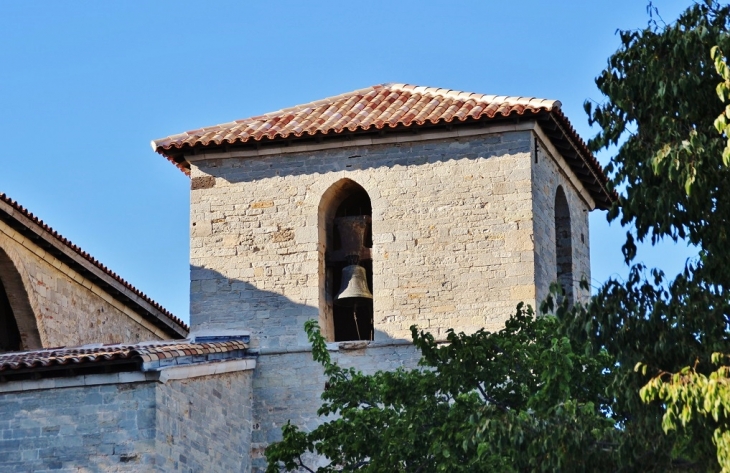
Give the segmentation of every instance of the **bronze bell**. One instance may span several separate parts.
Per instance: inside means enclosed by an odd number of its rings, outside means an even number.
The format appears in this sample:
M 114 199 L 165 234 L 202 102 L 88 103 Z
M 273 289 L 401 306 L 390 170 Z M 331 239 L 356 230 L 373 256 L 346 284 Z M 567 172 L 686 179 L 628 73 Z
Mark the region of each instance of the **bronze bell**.
M 339 306 L 352 307 L 358 305 L 372 302 L 373 296 L 368 287 L 366 272 L 365 268 L 359 265 L 361 251 L 364 245 L 365 235 L 369 229 L 371 217 L 364 215 L 335 218 L 335 223 L 339 231 L 342 249 L 348 265 L 343 268 L 340 291 L 336 297 L 334 303 Z
M 368 303 L 372 303 L 373 296 L 368 287 L 366 272 L 365 268 L 357 264 L 352 264 L 343 268 L 342 273 L 342 281 L 339 293 L 335 299 L 335 304 L 341 306 L 354 307 L 352 306 Z

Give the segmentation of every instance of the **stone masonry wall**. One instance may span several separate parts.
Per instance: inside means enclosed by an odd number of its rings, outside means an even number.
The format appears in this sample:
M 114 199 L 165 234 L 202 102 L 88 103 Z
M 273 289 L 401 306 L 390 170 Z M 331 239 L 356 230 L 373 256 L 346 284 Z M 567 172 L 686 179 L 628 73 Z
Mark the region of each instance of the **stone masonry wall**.
M 35 317 L 43 347 L 83 345 L 89 343 L 133 343 L 146 340 L 156 340 L 169 338 L 163 332 L 63 263 L 30 242 L 5 224 L 0 221 L 0 250 L 6 254 L 19 274 L 32 312 Z
M 27 472 L 113 472 L 168 471 L 221 473 L 250 471 L 251 407 L 251 371 L 244 371 L 179 380 L 123 383 L 0 393 L 0 471 Z M 66 382 L 80 384 L 73 378 L 56 378 L 55 384 Z M 109 375 L 90 375 L 82 383 Z M 119 373 L 120 377 L 141 375 L 136 373 Z
M 561 169 L 550 151 L 541 143 L 538 147 L 537 163 L 533 159 L 532 172 L 535 256 L 535 282 L 537 290 L 537 304 L 543 301 L 548 293 L 550 284 L 557 280 L 555 232 L 555 199 L 558 187 L 562 185 L 570 212 L 573 272 L 573 292 L 576 301 L 585 301 L 590 295 L 590 291 L 580 290 L 580 282 L 583 277 L 590 282 L 589 212 L 591 208 L 572 183 L 565 170 Z
M 252 381 L 251 372 L 238 372 L 171 381 L 158 387 L 156 399 L 158 408 L 157 419 L 157 449 L 156 465 L 159 471 L 202 472 L 250 472 Z
M 253 472 L 264 472 L 266 465 L 264 450 L 270 443 L 281 440 L 281 428 L 288 420 L 307 431 L 313 429 L 322 421 L 315 414 L 321 403 L 320 396 L 324 388 L 325 380 L 322 366 L 313 361 L 311 352 L 304 351 L 295 353 L 263 354 L 258 357 L 253 382 L 254 398 L 252 444 L 251 453 Z M 415 368 L 421 355 L 411 344 L 380 345 L 376 343 L 365 349 L 353 350 L 342 350 L 331 352 L 332 359 L 344 367 L 354 367 L 366 373 L 373 373 L 379 370 L 392 371 L 399 367 L 408 369 Z M 317 460 L 310 457 L 307 461 L 308 466 L 317 465 Z
M 449 327 L 460 330 L 499 329 L 520 301 L 535 303 L 531 173 L 531 132 L 527 130 L 434 140 L 352 147 L 263 157 L 227 158 L 204 156 L 192 160 L 191 225 L 191 320 L 193 328 L 239 328 L 251 331 L 253 346 L 282 347 L 307 345 L 302 327 L 305 320 L 319 317 L 322 298 L 319 273 L 323 270 L 323 247 L 318 226 L 318 213 L 322 198 L 329 187 L 346 178 L 355 181 L 369 193 L 372 203 L 375 340 L 410 339 L 409 328 L 414 323 L 440 337 Z
M 26 472 L 72 472 L 83 471 L 132 472 L 153 470 L 155 458 L 155 385 L 151 383 L 132 383 L 127 384 L 79 387 L 0 394 L 0 467 L 1 471 Z

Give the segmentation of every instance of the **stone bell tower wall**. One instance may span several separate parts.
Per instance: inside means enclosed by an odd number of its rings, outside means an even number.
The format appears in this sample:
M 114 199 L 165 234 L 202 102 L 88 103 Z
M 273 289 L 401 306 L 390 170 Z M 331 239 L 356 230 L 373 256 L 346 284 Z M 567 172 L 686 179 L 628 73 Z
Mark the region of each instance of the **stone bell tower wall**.
M 572 289 L 576 302 L 585 301 L 590 297 L 590 290 L 580 289 L 581 278 L 590 282 L 589 212 L 595 208 L 595 203 L 575 175 L 538 127 L 535 131 L 533 147 L 536 151 L 533 155 L 532 172 L 535 260 L 535 280 L 538 305 L 548 294 L 550 284 L 558 280 L 557 269 L 555 210 L 556 196 L 559 186 L 565 195 L 570 216 L 570 246 L 572 257 Z
M 366 190 L 372 202 L 374 323 L 376 340 L 410 339 L 409 328 L 413 323 L 439 337 L 449 328 L 470 332 L 480 328 L 499 329 L 521 300 L 534 305 L 536 299 L 532 183 L 533 123 L 525 123 L 466 130 L 385 136 L 328 144 L 186 156 L 191 163 L 191 330 L 240 328 L 251 331 L 252 346 L 277 348 L 308 345 L 302 327 L 306 319 L 327 317 L 322 308 L 326 295 L 321 277 L 325 265 L 320 214 L 326 192 L 349 178 Z M 319 320 L 326 329 L 328 320 Z

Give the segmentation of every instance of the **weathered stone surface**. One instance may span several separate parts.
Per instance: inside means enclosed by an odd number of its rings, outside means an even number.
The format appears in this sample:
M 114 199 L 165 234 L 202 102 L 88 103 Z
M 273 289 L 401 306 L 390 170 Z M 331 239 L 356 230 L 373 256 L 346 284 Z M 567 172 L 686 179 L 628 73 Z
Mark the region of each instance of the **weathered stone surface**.
M 303 321 L 318 317 L 326 332 L 331 324 L 324 284 L 324 231 L 321 217 L 328 190 L 348 178 L 362 186 L 371 197 L 372 207 L 375 339 L 408 339 L 410 325 L 416 324 L 440 337 L 449 328 L 470 332 L 480 328 L 499 329 L 521 300 L 534 306 L 547 292 L 548 285 L 555 279 L 553 211 L 555 189 L 561 184 L 569 197 L 573 219 L 575 276 L 589 276 L 587 207 L 552 157 L 542 150 L 543 159 L 534 160 L 535 132 L 527 130 L 470 137 L 323 150 L 306 153 L 223 159 L 199 157 L 193 162 L 192 177 L 215 176 L 216 187 L 191 191 L 191 321 L 194 328 L 235 327 L 251 330 L 253 346 L 278 347 L 306 345 L 302 330 Z
M 81 471 L 129 472 L 154 470 L 155 452 L 155 385 L 151 383 L 128 384 L 43 390 L 0 395 L 0 461 L 3 471 L 27 472 L 52 470 L 66 472 Z
M 533 211 L 534 222 L 533 226 L 535 253 L 535 286 L 537 290 L 537 300 L 542 301 L 546 296 L 550 284 L 556 281 L 557 275 L 556 263 L 555 200 L 558 186 L 562 187 L 568 202 L 570 213 L 573 270 L 573 293 L 578 301 L 585 301 L 590 295 L 590 291 L 580 290 L 580 279 L 590 282 L 589 210 L 593 210 L 571 183 L 567 172 L 559 167 L 558 162 L 542 144 L 538 147 L 538 160 L 532 167 Z
M 306 430 L 315 428 L 321 421 L 316 412 L 322 403 L 320 396 L 323 391 L 326 379 L 321 366 L 312 360 L 311 352 L 304 351 L 296 353 L 262 354 L 258 358 L 253 380 L 254 401 L 253 406 L 251 457 L 253 472 L 264 472 L 266 465 L 264 450 L 272 442 L 281 440 L 281 428 L 288 420 Z M 357 350 L 337 351 L 331 352 L 333 360 L 345 367 L 354 367 L 366 373 L 373 373 L 379 370 L 393 370 L 399 367 L 408 369 L 415 368 L 420 357 L 418 352 L 411 344 L 394 344 L 390 346 L 384 344 Z M 317 464 L 317 458 L 307 458 L 308 465 Z
M 156 465 L 158 471 L 223 472 L 244 472 L 250 469 L 251 418 L 252 388 L 252 373 L 240 371 L 231 373 L 171 381 L 157 387 L 156 400 L 157 407 L 156 428 Z
M 133 343 L 145 340 L 165 339 L 169 336 L 73 269 L 20 235 L 4 223 L 0 221 L 0 252 L 5 255 L 21 280 L 15 296 L 22 292 L 28 306 L 26 317 L 35 319 L 43 347 L 74 346 L 90 343 Z M 16 319 L 21 311 L 16 311 Z
M 5 471 L 74 471 L 125 472 L 153 471 L 212 472 L 250 471 L 251 371 L 240 371 L 166 382 L 121 383 L 99 386 L 82 386 L 0 394 L 0 470 Z

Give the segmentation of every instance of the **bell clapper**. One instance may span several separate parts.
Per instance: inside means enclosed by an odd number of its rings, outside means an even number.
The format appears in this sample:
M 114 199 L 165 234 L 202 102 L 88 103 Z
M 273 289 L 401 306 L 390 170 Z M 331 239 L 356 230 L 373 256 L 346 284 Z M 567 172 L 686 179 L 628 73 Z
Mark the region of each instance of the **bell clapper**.
M 353 316 L 357 333 L 359 341 L 360 340 L 362 340 L 362 338 L 360 334 L 359 327 L 356 314 L 357 312 L 357 303 L 355 303 L 353 307 Z

